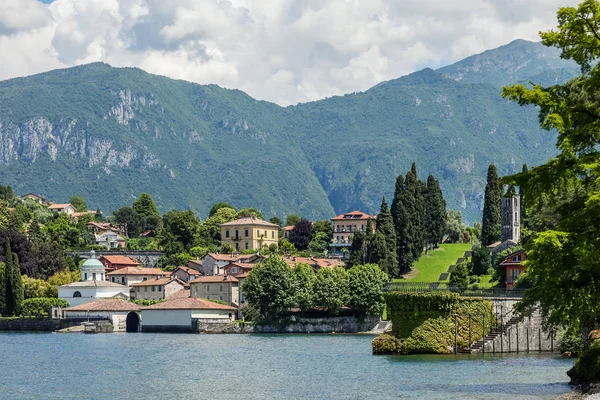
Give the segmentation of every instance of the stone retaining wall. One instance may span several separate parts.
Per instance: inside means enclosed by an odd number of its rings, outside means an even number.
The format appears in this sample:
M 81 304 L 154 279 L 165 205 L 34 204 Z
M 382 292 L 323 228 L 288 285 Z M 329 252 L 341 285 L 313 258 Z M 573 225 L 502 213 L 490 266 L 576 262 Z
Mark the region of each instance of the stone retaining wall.
M 0 319 L 0 331 L 54 331 L 60 329 L 60 320 L 53 319 L 37 318 L 20 318 L 16 319 Z

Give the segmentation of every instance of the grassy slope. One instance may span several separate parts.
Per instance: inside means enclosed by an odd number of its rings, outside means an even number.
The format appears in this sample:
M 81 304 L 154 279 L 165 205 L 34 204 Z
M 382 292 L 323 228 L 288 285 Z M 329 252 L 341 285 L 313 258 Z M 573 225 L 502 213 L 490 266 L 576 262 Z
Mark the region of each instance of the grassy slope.
M 433 282 L 438 281 L 440 274 L 447 271 L 449 266 L 455 263 L 457 259 L 463 256 L 464 252 L 471 248 L 471 244 L 442 244 L 439 248 L 433 251 L 428 255 L 422 256 L 415 264 L 413 268 L 414 270 L 418 271 L 415 277 L 409 280 L 412 282 Z M 414 276 L 414 272 L 410 274 Z

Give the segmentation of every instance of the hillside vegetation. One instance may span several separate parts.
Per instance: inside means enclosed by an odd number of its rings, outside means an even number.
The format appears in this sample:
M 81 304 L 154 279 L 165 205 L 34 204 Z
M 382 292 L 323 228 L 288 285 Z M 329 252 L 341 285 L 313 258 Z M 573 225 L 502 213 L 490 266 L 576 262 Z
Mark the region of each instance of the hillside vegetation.
M 384 194 L 391 199 L 395 177 L 416 161 L 421 179 L 431 174 L 439 178 L 449 208 L 462 210 L 467 222 L 480 219 L 485 171 L 489 163 L 497 163 L 500 174 L 514 173 L 525 163 L 540 164 L 553 154 L 554 134 L 539 130 L 535 110 L 506 102 L 500 96 L 499 84 L 551 74 L 557 80 L 572 73 L 555 51 L 530 42 L 519 41 L 437 71 L 427 69 L 376 86 L 366 91 L 285 108 L 252 98 L 239 90 L 227 90 L 214 85 L 204 86 L 153 75 L 135 68 L 116 68 L 97 63 L 0 82 L 0 182 L 12 185 L 18 193 L 34 191 L 60 202 L 77 193 L 108 212 L 146 192 L 151 193 L 162 210 L 189 208 L 205 217 L 211 205 L 224 200 L 238 207 L 257 207 L 267 217 L 296 213 L 316 220 L 357 208 L 374 214 Z

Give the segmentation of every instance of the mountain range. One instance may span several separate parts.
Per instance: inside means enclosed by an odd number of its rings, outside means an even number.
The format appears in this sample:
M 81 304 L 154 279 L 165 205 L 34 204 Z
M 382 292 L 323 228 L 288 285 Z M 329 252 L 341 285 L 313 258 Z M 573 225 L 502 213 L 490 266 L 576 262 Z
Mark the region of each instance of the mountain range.
M 201 85 L 150 74 L 136 68 L 115 68 L 103 63 L 88 64 L 0 82 L 0 183 L 12 185 L 17 193 L 36 192 L 61 202 L 76 194 L 85 197 L 91 207 L 110 211 L 128 204 L 142 192 L 151 193 L 161 210 L 190 208 L 205 217 L 212 203 L 225 200 L 237 207 L 256 207 L 267 217 L 296 213 L 315 220 L 355 209 L 376 213 L 383 195 L 391 202 L 396 175 L 405 173 L 415 160 L 421 180 L 432 174 L 439 179 L 449 208 L 461 210 L 466 221 L 480 220 L 487 166 L 495 162 L 501 175 L 519 171 L 524 163 L 541 164 L 555 153 L 555 133 L 539 130 L 536 109 L 511 103 L 501 97 L 501 86 L 515 82 L 560 83 L 578 74 L 577 65 L 559 58 L 559 52 L 536 43 L 518 40 L 437 70 L 427 69 L 379 84 L 363 92 L 285 107 L 252 98 L 245 93 L 212 85 Z

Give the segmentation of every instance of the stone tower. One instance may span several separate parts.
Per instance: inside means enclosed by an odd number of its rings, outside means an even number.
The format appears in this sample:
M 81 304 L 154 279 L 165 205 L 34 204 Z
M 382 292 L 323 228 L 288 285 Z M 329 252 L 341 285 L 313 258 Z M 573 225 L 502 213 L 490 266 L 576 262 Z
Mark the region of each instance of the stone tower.
M 501 205 L 502 225 L 502 230 L 501 241 L 511 240 L 518 244 L 520 237 L 520 195 L 509 190 L 509 192 L 503 196 Z

